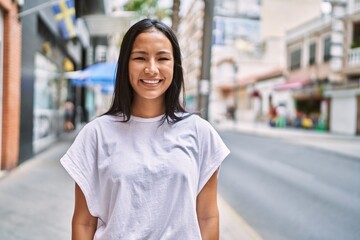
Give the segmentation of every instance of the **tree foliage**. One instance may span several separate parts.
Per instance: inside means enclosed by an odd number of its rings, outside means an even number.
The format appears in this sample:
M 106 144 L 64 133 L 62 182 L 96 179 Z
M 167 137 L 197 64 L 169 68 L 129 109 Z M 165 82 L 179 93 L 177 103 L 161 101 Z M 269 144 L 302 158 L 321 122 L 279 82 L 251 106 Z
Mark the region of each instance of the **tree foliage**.
M 156 18 L 160 20 L 162 20 L 171 16 L 171 9 L 163 8 L 161 8 L 158 4 L 158 0 L 130 0 L 122 7 L 127 11 L 132 11 L 136 12 L 141 16 L 149 18 Z
M 172 29 L 176 32 L 178 31 L 178 27 L 180 22 L 180 16 L 179 14 L 181 1 L 179 0 L 173 0 L 172 14 L 171 19 L 172 17 Z

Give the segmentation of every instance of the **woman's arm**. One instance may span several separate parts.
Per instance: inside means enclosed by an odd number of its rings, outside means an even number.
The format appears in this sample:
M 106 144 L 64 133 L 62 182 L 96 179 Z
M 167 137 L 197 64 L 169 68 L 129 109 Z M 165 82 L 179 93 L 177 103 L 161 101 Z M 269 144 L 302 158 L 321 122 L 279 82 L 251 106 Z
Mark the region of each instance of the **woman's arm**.
M 196 210 L 202 238 L 204 240 L 219 240 L 219 214 L 217 202 L 217 170 L 205 185 L 199 194 L 197 198 L 197 203 Z
M 79 186 L 75 183 L 75 207 L 72 222 L 72 240 L 93 240 L 94 235 L 97 228 L 97 218 L 92 216 L 89 211 L 88 208 L 85 197 Z

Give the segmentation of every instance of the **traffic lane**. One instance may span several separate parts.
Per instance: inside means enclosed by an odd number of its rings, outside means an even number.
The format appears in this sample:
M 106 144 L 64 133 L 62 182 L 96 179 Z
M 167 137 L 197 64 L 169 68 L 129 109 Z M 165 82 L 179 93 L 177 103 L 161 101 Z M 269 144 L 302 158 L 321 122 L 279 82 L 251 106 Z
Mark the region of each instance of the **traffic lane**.
M 356 197 L 360 197 L 360 160 L 354 157 L 332 152 L 331 149 L 327 150 L 314 146 L 310 146 L 310 142 L 306 145 L 301 144 L 305 139 L 298 138 L 299 145 L 294 139 L 290 141 L 283 139 L 278 139 L 274 138 L 228 131 L 223 131 L 222 134 L 223 139 L 230 149 L 232 154 L 236 156 L 243 155 L 243 160 L 254 159 L 258 160 L 251 163 L 266 167 L 271 166 L 274 172 L 277 168 L 279 174 L 287 174 L 285 177 L 293 178 L 293 176 L 301 175 L 307 179 L 312 179 L 315 175 L 317 180 L 346 191 L 347 193 Z M 317 141 L 315 138 L 313 141 Z M 248 150 L 253 149 L 253 151 Z
M 322 162 L 332 154 L 311 148 L 287 143 L 286 141 L 263 137 L 240 134 L 232 132 L 221 132 L 222 137 L 232 152 L 228 159 L 223 163 L 219 185 L 219 191 L 229 204 L 265 239 L 337 239 L 346 236 L 351 239 L 360 232 L 355 228 L 359 225 L 359 210 L 358 205 L 359 199 L 348 193 L 351 187 L 345 190 L 337 186 L 333 186 L 326 176 L 333 172 L 331 167 L 316 169 L 319 165 L 318 161 Z M 332 160 L 338 169 L 347 169 L 336 158 Z M 354 162 L 346 158 L 345 165 Z M 357 165 L 349 164 L 356 169 Z M 344 174 L 338 173 L 342 179 Z M 355 177 L 349 174 L 350 179 Z M 328 181 L 323 182 L 322 178 Z M 358 183 L 353 186 L 358 187 Z

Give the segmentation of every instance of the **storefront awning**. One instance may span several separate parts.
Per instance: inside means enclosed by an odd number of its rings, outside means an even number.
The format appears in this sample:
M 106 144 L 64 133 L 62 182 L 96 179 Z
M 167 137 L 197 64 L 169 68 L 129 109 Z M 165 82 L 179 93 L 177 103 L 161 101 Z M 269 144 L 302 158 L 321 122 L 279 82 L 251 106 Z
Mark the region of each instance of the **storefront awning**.
M 274 89 L 277 91 L 292 90 L 297 89 L 301 89 L 305 84 L 309 82 L 309 78 L 303 78 L 305 79 L 301 79 L 289 81 L 276 85 Z
M 72 80 L 72 84 L 76 86 L 93 86 L 97 85 L 106 86 L 114 86 L 117 69 L 117 62 L 102 62 L 90 66 L 81 71 L 69 72 L 65 72 L 65 77 Z

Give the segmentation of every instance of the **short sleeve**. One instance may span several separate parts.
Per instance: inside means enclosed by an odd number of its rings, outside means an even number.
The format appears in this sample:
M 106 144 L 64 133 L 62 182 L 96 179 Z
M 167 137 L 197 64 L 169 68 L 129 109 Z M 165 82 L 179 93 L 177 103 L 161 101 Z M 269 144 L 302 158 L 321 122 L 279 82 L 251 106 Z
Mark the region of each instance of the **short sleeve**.
M 207 182 L 213 174 L 220 166 L 223 161 L 230 152 L 229 150 L 219 135 L 209 122 L 205 121 L 202 118 L 198 125 L 198 130 L 199 152 L 199 177 L 198 190 L 197 194 L 199 194 L 202 189 Z
M 61 164 L 73 179 L 77 183 L 81 189 L 86 199 L 87 203 L 90 213 L 94 216 L 98 216 L 98 202 L 97 195 L 99 188 L 97 161 L 97 141 L 96 132 L 93 124 L 87 124 L 79 133 L 75 140 L 64 156 L 60 160 Z

